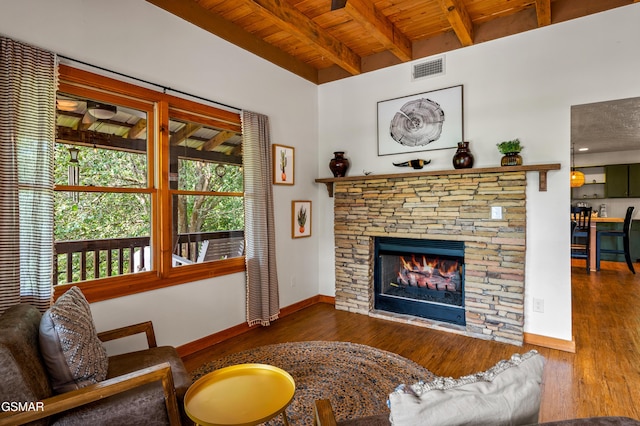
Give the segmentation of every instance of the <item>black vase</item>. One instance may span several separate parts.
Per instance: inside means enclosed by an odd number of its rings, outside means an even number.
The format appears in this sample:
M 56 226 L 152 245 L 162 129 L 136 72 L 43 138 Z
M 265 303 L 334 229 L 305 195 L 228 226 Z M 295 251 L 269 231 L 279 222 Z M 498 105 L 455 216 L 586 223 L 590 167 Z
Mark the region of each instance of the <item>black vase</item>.
M 348 159 L 344 157 L 344 152 L 334 152 L 334 157 L 330 161 L 329 167 L 335 177 L 344 177 L 350 165 L 350 163 Z
M 459 142 L 457 150 L 453 157 L 453 165 L 455 169 L 459 169 L 470 168 L 473 166 L 474 158 L 472 154 L 469 149 L 469 142 Z

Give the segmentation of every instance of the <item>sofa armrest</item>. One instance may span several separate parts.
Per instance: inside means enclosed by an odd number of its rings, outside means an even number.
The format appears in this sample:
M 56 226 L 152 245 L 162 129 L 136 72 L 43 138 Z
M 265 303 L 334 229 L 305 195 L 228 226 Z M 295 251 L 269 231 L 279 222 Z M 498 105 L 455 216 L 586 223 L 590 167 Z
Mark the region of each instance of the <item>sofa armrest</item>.
M 323 399 L 321 400 L 316 400 L 314 407 L 314 425 L 319 426 L 335 426 L 337 425 L 330 401 L 327 399 Z
M 34 410 L 9 412 L 0 413 L 0 426 L 5 426 L 23 424 L 44 418 L 130 390 L 143 385 L 157 381 L 161 381 L 170 425 L 179 426 L 181 421 L 179 411 L 170 364 L 167 362 L 110 379 L 79 389 L 61 394 L 39 401 Z
M 141 333 L 145 333 L 146 335 L 147 341 L 149 348 L 157 347 L 153 325 L 151 321 L 145 322 L 116 329 L 105 331 L 98 333 L 98 338 L 104 342 L 121 338 L 130 336 Z

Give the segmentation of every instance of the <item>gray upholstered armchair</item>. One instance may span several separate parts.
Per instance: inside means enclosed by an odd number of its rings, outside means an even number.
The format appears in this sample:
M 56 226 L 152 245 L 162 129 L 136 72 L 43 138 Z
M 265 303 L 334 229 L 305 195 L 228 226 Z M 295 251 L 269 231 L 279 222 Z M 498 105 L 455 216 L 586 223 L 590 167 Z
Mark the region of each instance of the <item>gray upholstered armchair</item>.
M 157 347 L 151 322 L 95 334 L 102 340 L 110 340 L 139 333 L 146 332 L 149 349 L 108 357 L 108 366 L 105 378 L 88 384 L 77 385 L 73 383 L 55 391 L 52 377 L 57 374 L 50 371 L 50 356 L 42 353 L 42 328 L 48 311 L 44 316 L 33 306 L 21 304 L 8 309 L 0 318 L 0 399 L 3 403 L 0 419 L 0 425 L 13 425 L 36 421 L 41 424 L 85 425 L 89 424 L 152 425 L 168 424 L 172 425 L 192 424 L 183 412 L 182 399 L 192 381 L 174 347 Z

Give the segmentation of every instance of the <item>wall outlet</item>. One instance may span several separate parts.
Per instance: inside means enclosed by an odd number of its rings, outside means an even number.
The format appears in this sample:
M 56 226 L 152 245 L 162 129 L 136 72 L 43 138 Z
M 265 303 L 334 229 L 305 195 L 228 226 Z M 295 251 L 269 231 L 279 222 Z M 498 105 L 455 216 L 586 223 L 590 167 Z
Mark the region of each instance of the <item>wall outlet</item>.
M 492 206 L 491 209 L 491 218 L 494 219 L 502 219 L 502 207 L 500 206 Z
M 533 301 L 533 311 L 536 312 L 540 313 L 544 313 L 544 299 L 538 299 L 534 298 Z

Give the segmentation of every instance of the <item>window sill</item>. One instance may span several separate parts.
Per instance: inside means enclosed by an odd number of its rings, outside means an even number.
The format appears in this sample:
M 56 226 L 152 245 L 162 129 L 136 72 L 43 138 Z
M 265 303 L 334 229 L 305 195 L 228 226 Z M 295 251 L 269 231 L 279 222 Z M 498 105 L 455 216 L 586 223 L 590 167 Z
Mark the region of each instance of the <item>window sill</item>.
M 230 259 L 174 268 L 164 277 L 159 277 L 155 271 L 124 275 L 120 277 L 113 277 L 82 282 L 59 285 L 54 288 L 54 298 L 56 299 L 73 286 L 79 287 L 90 303 L 102 301 L 153 290 L 196 281 L 245 271 L 245 257 L 238 257 Z

